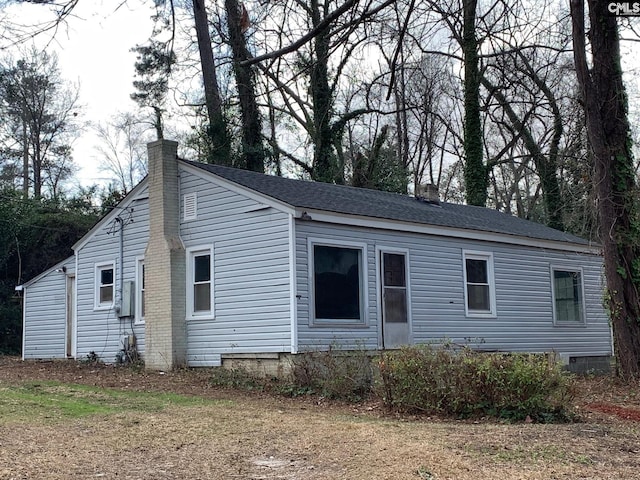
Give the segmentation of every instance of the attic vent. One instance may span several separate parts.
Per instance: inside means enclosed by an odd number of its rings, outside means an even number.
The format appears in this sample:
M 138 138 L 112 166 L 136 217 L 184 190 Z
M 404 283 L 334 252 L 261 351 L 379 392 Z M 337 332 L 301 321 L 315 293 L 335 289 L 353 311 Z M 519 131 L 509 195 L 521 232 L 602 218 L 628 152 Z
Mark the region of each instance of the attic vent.
M 197 194 L 195 191 L 194 193 L 184 194 L 184 221 L 195 220 L 197 217 Z

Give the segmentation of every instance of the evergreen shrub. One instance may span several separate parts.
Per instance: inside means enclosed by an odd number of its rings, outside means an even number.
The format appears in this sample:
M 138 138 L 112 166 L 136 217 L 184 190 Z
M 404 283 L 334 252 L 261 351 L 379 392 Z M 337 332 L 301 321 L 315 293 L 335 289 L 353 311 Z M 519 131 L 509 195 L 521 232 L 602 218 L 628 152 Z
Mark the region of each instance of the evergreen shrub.
M 569 374 L 562 370 L 561 366 L 546 355 L 512 353 L 508 354 L 475 352 L 468 348 L 459 349 L 422 345 L 403 348 L 397 351 L 382 353 L 379 362 L 378 392 L 387 406 L 405 412 L 423 412 L 467 417 L 488 416 L 512 420 L 524 420 L 528 418 L 538 422 L 561 421 L 569 418 L 569 407 L 572 396 Z

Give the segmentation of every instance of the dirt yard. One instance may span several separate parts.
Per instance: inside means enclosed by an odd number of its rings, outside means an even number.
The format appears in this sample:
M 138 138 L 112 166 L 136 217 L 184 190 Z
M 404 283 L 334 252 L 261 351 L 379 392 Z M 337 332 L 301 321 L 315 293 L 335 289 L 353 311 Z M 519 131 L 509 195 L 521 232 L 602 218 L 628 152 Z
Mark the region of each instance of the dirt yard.
M 422 417 L 401 417 L 386 413 L 377 402 L 355 405 L 330 402 L 316 396 L 291 399 L 260 393 L 253 394 L 214 388 L 208 384 L 208 371 L 203 369 L 164 373 L 147 373 L 124 368 L 66 362 L 22 362 L 14 358 L 0 357 L 0 390 L 35 382 L 49 380 L 134 392 L 173 392 L 207 400 L 198 405 L 170 405 L 157 411 L 124 410 L 120 412 L 90 415 L 62 420 L 45 416 L 35 422 L 0 416 L 0 479 L 354 479 L 483 479 L 640 479 L 640 392 L 605 378 L 580 380 L 575 405 L 581 422 L 560 425 L 508 424 L 488 420 L 468 421 Z

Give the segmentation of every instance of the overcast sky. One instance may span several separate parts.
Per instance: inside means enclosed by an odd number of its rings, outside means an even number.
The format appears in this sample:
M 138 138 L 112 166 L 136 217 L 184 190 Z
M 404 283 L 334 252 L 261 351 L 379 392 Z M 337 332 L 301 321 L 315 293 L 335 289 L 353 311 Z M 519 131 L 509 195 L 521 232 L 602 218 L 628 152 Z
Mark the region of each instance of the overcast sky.
M 119 111 L 135 110 L 136 106 L 129 96 L 134 91 L 132 86 L 135 56 L 130 50 L 134 45 L 145 43 L 149 38 L 153 25 L 150 18 L 154 11 L 152 2 L 131 1 L 114 11 L 121 1 L 105 0 L 85 0 L 79 2 L 74 12 L 75 18 L 70 19 L 66 28 L 58 30 L 48 49 L 57 53 L 62 77 L 72 82 L 79 82 L 82 117 L 87 122 L 104 122 Z M 74 159 L 80 170 L 78 177 L 82 185 L 86 186 L 103 181 L 106 176 L 98 171 L 99 158 L 94 149 L 97 140 L 88 127 L 74 145 Z M 23 4 L 13 8 L 25 24 L 44 12 L 44 6 Z M 37 39 L 39 46 L 47 40 L 44 36 Z

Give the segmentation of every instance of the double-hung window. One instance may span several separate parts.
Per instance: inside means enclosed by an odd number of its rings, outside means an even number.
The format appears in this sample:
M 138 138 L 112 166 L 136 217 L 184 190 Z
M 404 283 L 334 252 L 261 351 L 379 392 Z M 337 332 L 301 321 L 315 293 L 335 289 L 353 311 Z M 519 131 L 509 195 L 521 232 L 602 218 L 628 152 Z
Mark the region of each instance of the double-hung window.
M 213 246 L 199 247 L 188 249 L 187 253 L 188 257 L 187 270 L 187 313 L 190 318 L 213 318 L 214 314 L 213 263 Z
M 487 316 L 492 317 L 496 315 L 495 287 L 493 269 L 493 257 L 491 253 L 470 251 L 463 251 L 464 284 L 465 300 L 465 310 L 467 316 Z
M 312 286 L 311 325 L 366 325 L 366 270 L 364 262 L 365 244 L 325 242 L 318 240 L 309 240 L 310 264 L 310 285 Z
M 555 324 L 576 325 L 581 325 L 585 323 L 584 310 L 584 300 L 582 273 L 581 269 L 557 267 L 551 267 L 552 287 L 553 311 Z
M 95 279 L 94 302 L 94 309 L 107 309 L 112 308 L 114 304 L 115 286 L 115 266 L 114 262 L 106 262 L 95 265 Z

